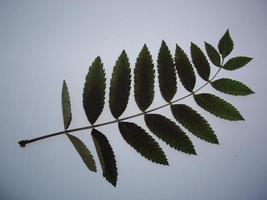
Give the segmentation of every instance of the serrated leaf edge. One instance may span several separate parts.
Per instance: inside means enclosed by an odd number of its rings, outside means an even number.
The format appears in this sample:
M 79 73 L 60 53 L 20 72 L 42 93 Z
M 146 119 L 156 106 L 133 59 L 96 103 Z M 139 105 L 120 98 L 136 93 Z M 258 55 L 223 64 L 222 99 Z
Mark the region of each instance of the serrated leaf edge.
M 134 125 L 138 126 L 144 133 L 146 133 L 148 137 L 152 140 L 153 140 L 154 143 L 158 149 L 158 151 L 159 149 L 164 157 L 165 161 L 165 163 L 160 163 L 153 160 L 148 157 L 147 157 L 143 155 L 138 151 L 129 143 L 125 140 L 127 144 L 131 146 L 136 152 L 144 158 L 156 164 L 165 165 L 169 165 L 168 160 L 165 153 L 160 146 L 156 140 L 150 135 L 141 127 L 136 124 Z M 120 127 L 120 125 L 125 127 L 126 126 L 122 123 L 125 123 L 124 120 L 123 122 L 119 122 L 118 124 Z M 125 122 L 127 123 L 131 123 L 133 122 Z
M 77 152 L 79 154 L 87 168 L 92 171 L 95 172 L 97 171 L 96 164 L 92 154 L 86 145 L 78 138 L 77 137 L 70 134 L 66 134 L 70 141 L 73 145 Z M 82 145 L 82 148 L 86 150 L 89 155 L 92 162 L 92 166 L 90 166 L 90 165 L 86 163 L 85 158 L 80 153 L 76 145 L 75 145 L 73 140 L 75 140 Z

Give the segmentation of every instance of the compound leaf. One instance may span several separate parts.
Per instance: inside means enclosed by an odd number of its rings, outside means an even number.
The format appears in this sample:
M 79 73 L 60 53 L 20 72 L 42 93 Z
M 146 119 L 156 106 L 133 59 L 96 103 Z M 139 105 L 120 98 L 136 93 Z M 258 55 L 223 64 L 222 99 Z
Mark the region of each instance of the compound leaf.
M 129 61 L 126 52 L 123 50 L 117 61 L 113 70 L 112 76 L 110 84 L 109 102 L 110 108 L 112 114 L 116 119 L 119 118 L 126 108 L 127 106 L 130 93 L 131 75 L 131 71 Z
M 237 57 L 235 57 L 228 60 L 223 67 L 223 68 L 227 70 L 232 70 L 230 71 L 238 69 L 244 66 L 252 60 L 253 59 L 249 57 L 239 56 Z
M 218 47 L 219 51 L 223 58 L 224 58 L 230 54 L 232 52 L 234 45 L 230 35 L 229 30 L 227 30 L 220 40 L 218 44 Z
M 200 77 L 207 81 L 209 80 L 210 70 L 210 66 L 206 57 L 202 51 L 196 44 L 192 43 L 191 44 L 191 53 L 192 61 Z
M 91 153 L 84 143 L 78 138 L 72 135 L 68 134 L 66 134 L 69 139 L 81 157 L 83 161 L 89 170 L 96 172 L 96 166 L 95 161 Z
M 170 146 L 174 148 L 179 151 L 190 154 L 196 154 L 194 147 L 192 143 L 186 134 L 181 130 L 179 126 L 169 119 L 161 115 L 157 114 L 145 114 L 145 121 L 147 126 L 150 130 L 153 133 L 162 140 Z
M 116 186 L 117 178 L 118 174 L 117 173 L 117 168 L 116 163 L 115 156 L 112 149 L 111 145 L 110 145 L 108 140 L 104 134 L 95 129 L 93 129 L 91 133 L 96 149 L 100 162 L 102 168 L 103 174 L 103 175 L 106 179 L 108 181 L 114 186 Z
M 105 97 L 105 81 L 106 81 L 104 68 L 102 63 L 100 57 L 97 57 L 92 64 L 89 69 L 89 71 L 86 77 L 86 81 L 84 86 L 83 95 L 83 105 L 86 115 L 88 119 L 91 124 L 94 124 L 103 110 Z
M 198 113 L 190 107 L 186 105 L 182 104 L 174 104 L 176 105 L 171 105 L 171 110 L 175 119 L 183 126 L 187 129 L 193 134 L 201 139 L 202 139 L 208 142 L 218 144 L 218 140 L 212 129 L 207 121 Z
M 236 108 L 229 103 L 218 97 L 214 95 L 206 93 L 200 93 L 202 94 L 198 94 L 194 95 L 194 98 L 197 104 L 205 110 L 216 116 L 224 119 L 233 121 L 244 120 L 244 119 Z
M 154 82 L 155 74 L 154 65 L 152 59 L 152 57 L 146 45 L 145 43 L 136 61 L 134 72 L 134 92 L 135 100 L 140 110 L 144 111 L 152 104 L 154 96 Z
M 175 59 L 175 64 L 178 75 L 180 80 L 182 84 L 185 88 L 187 90 L 190 92 L 192 92 L 194 88 L 196 80 L 194 71 L 192 66 L 187 56 L 183 50 L 176 44 Z
M 216 66 L 220 67 L 221 63 L 221 60 L 219 52 L 210 44 L 206 42 L 205 43 L 205 48 L 209 58 L 212 63 Z
M 238 81 L 226 78 L 221 78 L 223 79 L 214 80 L 216 81 L 211 82 L 212 87 L 221 92 L 228 94 L 239 96 L 244 96 L 252 94 L 254 94 L 254 93 L 249 87 L 242 83 Z
M 169 49 L 164 40 L 163 40 L 161 44 L 160 50 L 159 50 L 157 62 L 159 83 L 160 91 L 165 101 L 170 102 L 174 96 L 177 90 L 177 88 L 176 75 L 172 56 Z
M 69 93 L 67 85 L 65 80 L 63 81 L 62 90 L 62 94 L 61 98 L 62 104 L 62 110 L 64 126 L 65 130 L 67 130 L 70 124 L 72 119 L 71 106 Z
M 168 162 L 166 157 L 163 151 L 160 147 L 158 143 L 143 129 L 134 123 L 128 122 L 120 122 L 118 123 L 121 134 L 125 141 L 144 157 L 154 162 L 159 164 L 168 165 Z

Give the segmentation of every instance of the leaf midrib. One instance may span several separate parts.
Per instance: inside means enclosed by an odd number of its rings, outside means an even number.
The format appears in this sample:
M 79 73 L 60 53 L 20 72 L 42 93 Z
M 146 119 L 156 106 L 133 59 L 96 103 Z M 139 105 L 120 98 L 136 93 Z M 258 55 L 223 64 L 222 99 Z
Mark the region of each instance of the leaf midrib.
M 139 116 L 143 116 L 143 115 L 160 109 L 178 102 L 191 96 L 197 93 L 198 92 L 207 85 L 211 83 L 217 76 L 221 70 L 223 68 L 221 67 L 220 67 L 213 76 L 213 77 L 197 89 L 194 91 L 184 96 L 172 101 L 165 104 L 149 110 L 132 115 L 127 117 L 121 118 L 106 122 L 93 125 L 76 128 L 66 130 L 49 134 L 45 135 L 35 138 L 28 140 L 23 140 L 19 142 L 22 146 L 26 146 L 24 145 L 37 141 L 47 138 L 56 136 L 72 132 L 77 132 L 83 130 L 92 129 L 94 128 L 103 126 L 119 122 L 129 119 L 134 118 Z M 223 65 L 224 64 L 220 65 L 223 66 Z

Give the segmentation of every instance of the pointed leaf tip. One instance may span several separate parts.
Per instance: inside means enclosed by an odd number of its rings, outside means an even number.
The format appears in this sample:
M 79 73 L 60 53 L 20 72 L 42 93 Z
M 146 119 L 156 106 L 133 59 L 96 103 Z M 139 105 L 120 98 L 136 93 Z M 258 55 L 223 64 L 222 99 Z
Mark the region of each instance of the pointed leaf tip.
M 85 164 L 89 170 L 90 170 L 94 172 L 98 171 L 96 169 L 95 161 L 92 154 L 91 153 L 84 143 L 78 138 L 72 135 L 68 134 L 66 134 L 69 139 L 79 154 Z
M 135 100 L 140 110 L 144 111 L 152 104 L 154 97 L 154 82 L 155 74 L 154 65 L 152 59 L 152 57 L 146 45 L 144 45 L 136 61 L 134 72 L 134 94 Z
M 219 52 L 210 44 L 206 42 L 205 43 L 205 48 L 207 53 L 210 60 L 215 66 L 220 67 L 221 65 L 221 60 Z
M 252 94 L 254 94 L 254 93 L 249 87 L 242 83 L 238 81 L 226 78 L 221 78 L 223 79 L 214 80 L 216 81 L 211 82 L 212 87 L 221 92 L 232 95 L 239 96 L 244 96 Z
M 148 48 L 145 42 L 141 50 L 142 51 L 143 50 L 144 51 L 148 51 Z
M 194 98 L 197 104 L 205 110 L 218 117 L 228 120 L 233 121 L 237 121 L 244 120 L 244 119 L 237 109 L 232 105 L 224 100 L 214 95 L 206 93 L 200 93 L 202 94 L 198 94 L 194 95 Z
M 114 118 L 118 119 L 124 111 L 125 110 L 127 106 L 130 93 L 131 77 L 131 73 L 130 64 L 127 55 L 125 51 L 123 51 L 117 60 L 113 70 L 112 76 L 110 84 L 109 103 L 111 112 L 114 117 Z
M 86 77 L 86 80 L 84 85 L 83 94 L 83 105 L 88 121 L 92 124 L 94 124 L 102 112 L 104 107 L 105 93 L 106 81 L 104 68 L 100 57 L 97 57 L 89 68 L 89 71 Z
M 149 160 L 159 164 L 166 165 L 168 165 L 168 161 L 163 151 L 160 147 L 158 143 L 143 129 L 134 123 L 128 122 L 120 122 L 118 123 L 121 134 L 125 141 L 144 157 Z
M 234 57 L 228 60 L 223 67 L 224 69 L 229 70 L 235 70 L 243 67 L 247 64 L 252 60 L 252 58 L 243 56 L 237 56 L 239 57 Z
M 191 63 L 188 58 L 186 54 L 182 49 L 183 48 L 179 47 L 176 43 L 175 58 L 175 64 L 178 75 L 180 80 L 182 84 L 185 88 L 187 90 L 190 92 L 192 92 L 195 86 L 195 84 L 196 80 L 194 71 Z
M 62 91 L 61 100 L 62 106 L 62 110 L 64 126 L 65 130 L 67 130 L 70 124 L 72 119 L 71 106 L 69 93 L 66 81 L 64 80 L 63 79 Z
M 167 45 L 163 39 L 158 55 L 157 63 L 158 73 L 159 85 L 161 94 L 165 101 L 170 102 L 174 96 L 177 90 L 177 86 L 175 69 L 172 56 L 170 51 Z
M 110 182 L 115 188 L 117 181 L 117 176 L 118 176 L 116 163 L 115 156 L 112 149 L 111 145 L 110 145 L 108 140 L 104 134 L 95 129 L 93 129 L 91 133 L 100 162 L 103 173 L 103 175 L 109 183 Z
M 192 154 L 196 155 L 196 153 L 193 145 L 191 141 L 188 137 L 181 129 L 181 128 L 172 121 L 169 119 L 161 115 L 157 114 L 145 114 L 144 119 L 145 117 L 145 122 L 150 131 L 166 143 L 171 147 L 177 150 L 185 153 Z
M 191 53 L 192 61 L 200 77 L 207 81 L 209 80 L 210 72 L 210 66 L 207 59 L 205 55 L 202 51 L 197 45 L 192 42 L 191 43 Z
M 218 47 L 219 51 L 223 58 L 227 57 L 232 51 L 234 47 L 234 44 L 229 32 L 228 28 L 227 30 L 220 40 L 218 44 Z
M 218 144 L 218 140 L 217 137 L 207 121 L 198 113 L 190 107 L 184 104 L 176 104 L 171 106 L 171 110 L 174 117 L 178 122 L 193 134 L 203 140 L 210 143 L 217 144 Z

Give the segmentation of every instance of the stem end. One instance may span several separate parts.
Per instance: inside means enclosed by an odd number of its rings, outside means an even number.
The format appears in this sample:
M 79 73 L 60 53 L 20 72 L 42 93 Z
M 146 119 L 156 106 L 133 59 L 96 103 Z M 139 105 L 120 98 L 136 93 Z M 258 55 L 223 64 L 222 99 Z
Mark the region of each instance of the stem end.
M 19 147 L 25 147 L 27 143 L 28 140 L 22 140 L 17 143 L 21 146 Z

